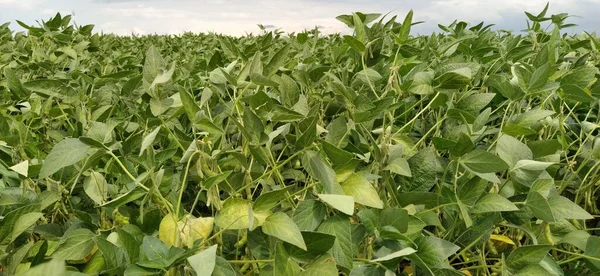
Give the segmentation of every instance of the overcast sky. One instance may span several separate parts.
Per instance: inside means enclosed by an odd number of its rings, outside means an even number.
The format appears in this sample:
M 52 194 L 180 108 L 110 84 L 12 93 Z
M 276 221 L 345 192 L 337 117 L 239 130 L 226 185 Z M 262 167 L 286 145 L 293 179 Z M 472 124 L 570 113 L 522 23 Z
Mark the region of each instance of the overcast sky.
M 473 23 L 483 22 L 497 24 L 496 29 L 522 30 L 526 27 L 524 10 L 536 14 L 542 10 L 547 0 L 442 0 L 433 1 L 413 0 L 233 0 L 226 1 L 222 0 L 203 1 L 199 0 L 12 0 L 0 0 L 0 23 L 11 21 L 11 30 L 21 30 L 14 20 L 18 19 L 33 25 L 36 20 L 45 20 L 59 12 L 66 14 L 74 12 L 77 25 L 92 24 L 96 26 L 95 30 L 120 34 L 146 34 L 151 33 L 168 34 L 180 33 L 184 31 L 201 32 L 211 31 L 234 35 L 242 35 L 248 32 L 259 33 L 258 24 L 281 29 L 286 32 L 295 32 L 319 26 L 323 32 L 347 32 L 345 25 L 334 18 L 338 15 L 350 13 L 354 11 L 398 14 L 400 22 L 409 10 L 414 9 L 414 21 L 426 21 L 414 29 L 418 33 L 427 34 L 438 30 L 437 23 L 449 24 L 456 19 Z M 551 0 L 549 13 L 568 13 L 577 17 L 570 18 L 569 22 L 579 24 L 572 31 L 600 31 L 600 0 Z

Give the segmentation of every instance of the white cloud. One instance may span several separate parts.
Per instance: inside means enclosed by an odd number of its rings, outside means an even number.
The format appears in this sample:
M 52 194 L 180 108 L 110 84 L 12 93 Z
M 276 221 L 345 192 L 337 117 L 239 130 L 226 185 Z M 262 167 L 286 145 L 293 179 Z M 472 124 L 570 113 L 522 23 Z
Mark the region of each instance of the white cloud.
M 162 20 L 169 19 L 169 20 L 186 18 L 185 11 L 175 9 L 155 8 L 151 6 L 147 6 L 142 4 L 140 4 L 133 7 L 119 7 L 121 8 L 109 7 L 111 6 L 105 8 L 105 12 L 114 16 L 128 18 L 154 19 L 158 19 Z
M 369 1 L 365 0 L 331 0 L 327 1 L 311 0 L 282 1 L 278 0 L 177 0 L 139 0 L 135 1 L 97 0 L 78 1 L 68 0 L 0 0 L 0 7 L 10 7 L 13 12 L 0 10 L 0 17 L 11 17 L 4 20 L 25 19 L 32 21 L 46 17 L 51 11 L 74 10 L 78 17 L 78 24 L 95 24 L 99 30 L 121 34 L 145 33 L 173 34 L 188 31 L 196 32 L 211 31 L 235 35 L 242 35 L 248 32 L 260 32 L 256 24 L 273 25 L 287 32 L 296 32 L 320 26 L 323 32 L 348 32 L 348 28 L 334 17 L 356 11 L 386 13 L 392 11 L 390 15 L 397 15 L 400 22 L 410 9 L 414 9 L 414 21 L 426 20 L 426 23 L 415 27 L 415 32 L 428 33 L 437 29 L 437 23 L 448 24 L 456 19 L 476 23 L 483 21 L 497 24 L 499 28 L 519 29 L 526 27 L 524 10 L 537 14 L 543 7 L 547 0 L 532 0 L 528 1 L 516 0 L 439 0 L 431 1 L 409 0 L 400 1 L 388 0 Z M 568 19 L 583 26 L 579 29 L 600 30 L 600 21 L 594 13 L 600 9 L 600 0 L 553 0 L 548 14 L 562 12 L 585 17 Z M 23 11 L 24 7 L 35 7 L 37 11 Z
M 21 10 L 31 10 L 37 6 L 40 2 L 40 0 L 0 0 L 0 5 L 10 7 L 14 7 Z

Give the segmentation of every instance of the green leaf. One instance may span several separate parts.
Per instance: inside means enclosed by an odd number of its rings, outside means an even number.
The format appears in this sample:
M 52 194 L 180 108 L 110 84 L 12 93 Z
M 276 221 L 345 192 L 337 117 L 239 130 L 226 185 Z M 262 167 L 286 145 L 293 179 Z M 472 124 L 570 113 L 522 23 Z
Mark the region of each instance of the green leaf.
M 293 212 L 293 220 L 300 230 L 307 231 L 311 231 L 315 230 L 325 217 L 327 213 L 327 209 L 325 205 L 318 201 L 311 199 L 305 199 L 299 203 L 296 207 Z
M 66 266 L 64 261 L 59 259 L 53 259 L 47 262 L 30 268 L 16 275 L 17 276 L 47 276 L 50 271 L 53 276 L 67 276 L 67 271 Z
M 470 215 L 468 211 L 468 208 L 466 204 L 462 202 L 458 197 L 456 200 L 460 213 L 462 219 L 465 223 L 465 226 L 470 229 L 473 224 L 473 222 Z
M 401 26 L 399 36 L 398 36 L 401 42 L 405 42 L 408 39 L 410 32 L 412 24 L 413 14 L 413 10 L 410 10 L 405 17 Z
M 153 98 L 151 99 L 150 100 L 150 107 L 152 115 L 157 116 L 161 115 L 162 114 L 168 110 L 174 103 L 174 99 L 172 98 L 167 98 L 161 99 Z
M 155 79 L 160 73 L 162 69 L 165 65 L 165 62 L 159 52 L 154 45 L 151 45 L 146 52 L 145 57 L 145 62 L 143 68 L 143 82 L 145 90 L 150 88 Z
M 168 264 L 169 249 L 168 246 L 156 237 L 152 236 L 144 236 L 140 247 L 141 258 L 144 262 L 138 262 L 137 264 L 144 267 L 160 269 L 165 268 Z
M 479 69 L 479 65 L 472 63 L 448 63 L 450 64 L 443 65 L 436 69 L 436 74 L 435 81 L 440 87 L 445 88 L 459 88 L 469 83 L 473 77 Z
M 23 176 L 26 177 L 28 176 L 29 165 L 29 161 L 27 160 L 24 161 L 10 167 L 11 170 L 18 173 Z
M 486 106 L 493 100 L 496 95 L 495 93 L 476 93 L 463 98 L 456 104 L 455 108 L 469 112 L 478 112 Z
M 422 192 L 429 191 L 435 184 L 437 180 L 437 160 L 433 148 L 424 148 L 407 160 L 411 171 L 412 177 L 402 182 L 401 187 L 402 191 L 409 192 Z
M 22 215 L 18 217 L 14 224 L 10 237 L 11 237 L 10 242 L 13 242 L 20 235 L 28 229 L 32 227 L 43 215 L 42 213 L 38 212 L 31 212 Z
M 376 190 L 373 186 L 369 180 L 359 173 L 357 173 L 352 175 L 341 184 L 342 188 L 346 195 L 352 196 L 354 198 L 354 202 L 370 207 L 381 209 L 383 208 L 383 202 L 380 198 Z
M 336 237 L 334 244 L 331 250 L 331 253 L 335 259 L 337 264 L 348 269 L 351 269 L 353 265 L 353 260 L 354 244 L 352 241 L 352 234 L 349 220 L 346 216 L 340 215 L 335 215 L 337 216 L 330 217 L 319 226 L 318 231 L 324 233 L 332 235 Z
M 596 74 L 597 70 L 595 67 L 587 65 L 586 65 L 570 69 L 567 74 L 562 77 L 561 81 L 561 87 L 568 84 L 573 85 L 577 87 L 584 88 L 588 87 L 589 84 L 593 82 L 595 74 Z
M 91 147 L 76 138 L 66 138 L 55 145 L 46 158 L 42 166 L 38 177 L 41 179 L 48 177 L 64 167 L 70 166 L 78 162 L 87 156 L 91 149 Z
M 410 247 L 407 247 L 389 254 L 382 257 L 378 258 L 372 261 L 379 262 L 387 261 L 401 257 L 407 256 L 417 252 L 418 251 Z
M 412 177 L 410 167 L 406 159 L 399 157 L 390 161 L 384 168 L 384 170 L 388 170 L 396 174 L 403 175 L 403 176 Z
M 298 150 L 300 150 L 309 146 L 316 140 L 317 136 L 317 117 L 313 117 L 311 118 L 307 118 L 304 120 L 308 121 L 308 126 L 297 139 L 296 141 L 296 145 L 295 145 Z
M 74 261 L 81 260 L 88 256 L 92 250 L 94 246 L 94 240 L 95 234 L 89 230 L 84 228 L 77 229 L 65 232 L 65 233 L 61 239 L 61 243 L 59 247 L 53 252 L 52 257 L 69 261 Z
M 10 256 L 5 259 L 4 263 L 7 264 L 3 268 L 3 273 L 7 275 L 15 275 L 18 267 L 25 258 L 29 255 L 31 250 L 35 243 L 33 242 L 28 242 L 16 250 L 12 252 Z M 39 250 L 37 255 L 36 253 L 36 257 L 38 257 L 39 253 L 45 254 L 46 253 L 40 245 Z M 42 246 L 45 244 L 47 250 L 47 241 L 41 241 L 37 243 L 43 243 Z M 32 259 L 31 266 L 36 266 L 35 260 Z M 43 260 L 43 255 L 42 258 Z
M 144 151 L 151 147 L 154 142 L 155 139 L 161 128 L 161 126 L 159 126 L 145 136 L 142 141 L 139 156 L 141 156 L 144 152 Z
M 228 78 L 224 75 L 224 71 L 220 68 L 216 68 L 209 73 L 209 81 L 215 84 L 225 84 L 228 82 Z
M 545 258 L 538 264 L 551 275 L 556 276 L 561 276 L 565 275 L 563 270 L 560 266 L 554 259 L 554 258 L 548 255 L 548 256 L 543 257 Z
M 271 119 L 274 121 L 283 122 L 294 122 L 305 118 L 305 116 L 297 112 L 279 105 L 274 105 L 273 108 L 273 115 Z
M 108 190 L 108 185 L 103 175 L 97 172 L 93 171 L 86 177 L 84 181 L 83 186 L 85 192 L 94 202 L 98 204 L 102 204 L 106 201 Z
M 463 133 L 461 133 L 458 140 L 457 139 L 456 143 L 450 150 L 451 155 L 459 157 L 465 154 L 470 151 L 474 148 L 474 145 L 469 136 Z
M 6 78 L 6 80 L 7 86 L 9 90 L 15 97 L 19 98 L 25 96 L 25 93 L 22 86 L 21 82 L 12 69 L 8 67 L 5 67 L 4 74 Z
M 393 275 L 387 273 L 388 271 L 380 265 L 370 264 L 361 264 L 358 266 L 354 267 L 354 269 L 350 272 L 349 276 L 382 276 Z
M 306 250 L 289 244 L 285 244 L 286 249 L 289 254 L 297 260 L 306 261 L 308 262 L 313 260 L 320 255 L 324 254 L 332 248 L 334 244 L 336 237 L 332 235 L 318 232 L 302 231 L 302 237 L 306 245 Z
M 476 132 L 480 130 L 485 126 L 488 121 L 490 117 L 492 112 L 491 108 L 488 107 L 478 115 L 472 125 L 473 131 L 477 131 Z
M 511 136 L 507 135 L 502 135 L 498 140 L 496 146 L 496 151 L 499 157 L 503 159 L 511 168 L 515 167 L 516 163 L 521 160 L 528 160 L 533 159 L 533 154 L 529 147 L 515 138 Z
M 588 258 L 590 259 L 586 259 L 594 268 L 595 272 L 600 270 L 600 261 L 597 260 L 600 259 L 600 237 L 596 236 L 590 236 L 587 241 L 587 242 L 585 246 L 585 255 L 593 257 L 594 259 Z
M 13 233 L 19 233 L 23 231 L 15 231 L 15 227 L 17 227 L 17 223 L 19 222 L 20 218 L 30 213 L 39 213 L 40 209 L 40 204 L 30 204 L 22 207 L 17 208 L 7 213 L 3 219 L 0 225 L 0 242 L 4 242 L 8 239 L 13 242 L 17 237 L 12 236 Z M 26 221 L 22 221 L 18 224 L 24 225 Z M 22 226 L 18 227 L 22 229 Z
M 264 66 L 263 73 L 264 76 L 269 77 L 276 73 L 281 66 L 286 62 L 286 58 L 288 58 L 288 53 L 291 47 L 291 44 L 287 44 L 276 52 L 267 64 L 267 65 Z
M 508 256 L 506 260 L 506 264 L 509 271 L 515 272 L 528 265 L 537 264 L 543 260 L 547 256 L 548 252 L 552 247 L 549 245 L 531 245 L 527 246 L 523 246 L 517 248 L 512 252 Z
M 575 246 L 576 247 L 581 250 L 585 250 L 586 248 L 586 244 L 591 236 L 589 233 L 584 230 L 575 230 L 568 233 L 561 238 L 559 242 L 562 243 L 567 243 Z
M 338 275 L 338 270 L 335 261 L 330 257 L 332 256 L 324 255 L 319 258 L 308 265 L 303 269 L 306 269 L 297 275 L 302 276 L 312 276 L 333 275 Z
M 520 209 L 507 199 L 500 195 L 492 193 L 488 193 L 478 200 L 471 210 L 472 213 L 501 212 L 512 211 L 517 211 Z
M 169 71 L 163 72 L 155 77 L 150 86 L 150 89 L 153 90 L 155 89 L 156 85 L 161 84 L 163 84 L 171 80 L 173 74 L 175 70 L 175 62 L 173 62 L 170 69 L 168 70 Z
M 575 85 L 570 84 L 566 84 L 561 86 L 562 91 L 563 92 L 559 94 L 564 100 L 571 102 L 575 102 L 588 103 L 595 101 L 595 99 L 590 93 L 583 89 Z
M 581 207 L 565 197 L 557 195 L 550 195 L 548 198 L 548 202 L 554 215 L 558 219 L 579 219 L 584 220 L 593 219 L 593 216 L 586 211 Z
M 275 249 L 274 268 L 273 275 L 296 275 L 300 273 L 301 269 L 297 263 L 292 260 L 282 244 L 284 243 L 277 243 Z
M 487 181 L 482 179 L 474 178 L 459 186 L 457 193 L 457 195 L 461 202 L 468 205 L 474 205 L 477 200 L 481 197 L 488 185 Z
M 251 109 L 247 107 L 244 111 L 243 116 L 243 124 L 244 128 L 248 131 L 250 137 L 247 138 L 252 142 L 256 143 L 260 142 L 262 135 L 264 131 L 264 126 L 262 121 Z
M 200 130 L 215 135 L 223 135 L 224 131 L 218 126 L 207 118 L 202 118 L 200 119 L 195 121 L 194 125 Z
M 271 209 L 276 206 L 280 202 L 286 199 L 286 195 L 287 195 L 292 186 L 289 186 L 282 189 L 272 191 L 261 194 L 253 203 L 253 210 L 258 211 L 266 211 Z
M 548 81 L 549 76 L 550 74 L 550 70 L 551 68 L 549 63 L 545 63 L 534 71 L 529 80 L 528 90 L 531 91 L 542 88 Z
M 343 190 L 341 186 L 337 180 L 335 172 L 321 157 L 319 153 L 309 150 L 304 153 L 302 157 L 302 164 L 309 174 L 314 178 L 320 181 L 325 191 L 330 194 L 344 194 Z
M 344 35 L 343 38 L 346 43 L 347 44 L 353 49 L 361 53 L 366 49 L 365 45 L 360 41 L 354 37 L 349 35 Z
M 279 85 L 280 84 L 276 82 L 270 79 L 270 78 L 257 73 L 254 73 L 250 75 L 250 78 L 253 83 L 264 86 L 275 87 Z
M 329 159 L 331 160 L 334 165 L 344 165 L 352 163 L 352 160 L 356 160 L 354 159 L 355 155 L 351 153 L 333 145 L 325 141 L 320 141 L 324 151 Z
M 548 201 L 539 193 L 534 191 L 530 191 L 527 197 L 526 206 L 530 208 L 534 215 L 539 219 L 549 222 L 553 222 L 557 219 L 554 215 L 551 207 Z
M 433 85 L 434 75 L 435 73 L 431 71 L 427 71 L 423 72 L 419 72 L 414 75 L 412 83 L 409 92 L 419 95 L 428 95 L 434 93 Z
M 519 160 L 510 172 L 510 173 L 514 180 L 523 185 L 528 186 L 536 180 L 545 169 L 554 164 L 553 162 L 545 162 L 530 160 Z
M 508 169 L 508 165 L 499 157 L 493 154 L 483 150 L 477 149 L 466 154 L 460 158 L 460 163 L 468 169 L 478 173 L 489 173 L 500 172 Z
M 318 194 L 319 199 L 331 206 L 331 207 L 344 213 L 348 215 L 353 215 L 354 211 L 354 200 L 352 196 L 341 195 L 329 194 Z
M 521 269 L 514 274 L 516 276 L 535 276 L 537 275 L 542 276 L 549 275 L 549 273 L 545 268 L 538 264 L 533 264 L 525 267 Z
M 122 267 L 125 263 L 125 253 L 123 249 L 117 246 L 112 243 L 101 237 L 94 237 L 94 241 L 98 247 L 103 256 L 106 270 L 110 270 Z
M 402 233 L 408 232 L 408 227 L 409 217 L 408 212 L 406 209 L 394 207 L 395 208 L 386 208 L 381 211 L 378 224 L 380 228 L 387 226 L 392 226 Z
M 342 148 L 346 147 L 348 143 L 348 123 L 345 117 L 341 116 L 334 119 L 328 124 L 327 129 L 327 134 L 325 137 L 325 141 L 337 147 Z
M 212 275 L 214 270 L 215 270 L 217 245 L 214 245 L 198 253 L 187 258 L 187 260 L 191 266 L 198 276 L 208 276 Z
M 184 109 L 189 120 L 193 122 L 195 119 L 195 115 L 200 109 L 195 100 L 194 97 L 183 88 L 179 86 L 179 95 Z
M 94 121 L 90 122 L 90 127 L 86 134 L 86 136 L 90 138 L 103 145 L 108 144 L 113 141 L 113 131 L 116 125 L 114 123 L 108 124 L 103 123 Z M 99 148 L 104 148 L 103 146 Z M 80 139 L 82 138 L 84 137 L 80 137 Z
M 70 86 L 66 85 L 64 81 L 58 80 L 43 79 L 41 80 L 34 80 L 23 83 L 24 88 L 41 96 L 48 97 L 52 97 L 61 99 L 68 95 L 74 94 L 73 90 Z
M 135 188 L 117 197 L 112 199 L 112 200 L 101 205 L 99 206 L 102 207 L 117 207 L 133 201 L 138 199 L 143 196 L 147 194 L 147 192 L 138 187 Z
M 298 247 L 306 250 L 306 245 L 302 237 L 300 230 L 293 220 L 286 215 L 287 214 L 281 212 L 277 212 L 267 217 L 262 227 L 263 232 L 268 235 L 273 236 Z
M 140 248 L 138 240 L 136 240 L 134 236 L 128 232 L 122 229 L 117 229 L 117 232 L 119 236 L 119 242 L 121 243 L 121 247 L 125 250 L 128 257 L 129 264 L 130 264 L 139 258 Z
M 299 88 L 295 80 L 288 76 L 284 74 L 281 77 L 281 81 L 279 86 L 280 94 L 280 99 L 282 104 L 287 107 L 291 107 L 295 105 L 299 100 L 300 94 Z
M 160 275 L 160 271 L 152 269 L 146 268 L 136 265 L 131 265 L 125 270 L 124 275 L 125 276 L 155 276 Z
M 362 84 L 367 85 L 371 84 L 376 83 L 383 79 L 383 78 L 380 73 L 374 70 L 375 69 L 368 68 L 359 72 L 355 75 L 355 80 L 360 81 Z
M 417 246 L 418 249 L 417 252 L 410 256 L 408 258 L 414 261 L 418 266 L 430 268 L 437 266 L 445 262 L 448 258 L 461 248 L 452 243 L 448 241 L 438 238 L 430 236 L 426 236 L 424 237 L 420 237 L 414 240 L 414 242 Z
M 233 267 L 230 265 L 228 261 L 223 258 L 219 256 L 217 256 L 215 266 L 213 271 L 212 276 L 236 276 L 237 274 Z
M 537 133 L 536 131 L 529 127 L 519 125 L 515 124 L 509 124 L 511 123 L 504 125 L 502 129 L 502 132 L 508 135 L 515 136 L 522 136 L 520 135 L 526 136 L 533 135 Z
M 355 32 L 355 35 L 358 40 L 362 42 L 366 42 L 367 36 L 365 28 L 365 24 L 358 14 L 359 13 L 353 13 L 352 16 L 353 24 Z
M 549 110 L 536 109 L 532 109 L 532 110 L 526 112 L 519 115 L 514 119 L 513 123 L 526 127 L 532 127 L 536 124 L 541 120 L 556 113 L 556 112 Z

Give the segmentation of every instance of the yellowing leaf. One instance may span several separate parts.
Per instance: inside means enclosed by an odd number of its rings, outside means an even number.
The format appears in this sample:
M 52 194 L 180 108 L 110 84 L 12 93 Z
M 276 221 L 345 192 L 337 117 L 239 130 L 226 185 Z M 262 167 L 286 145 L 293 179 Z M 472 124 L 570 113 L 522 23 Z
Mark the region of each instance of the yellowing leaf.
M 508 237 L 504 235 L 498 235 L 492 234 L 490 238 L 491 240 L 496 241 L 502 242 L 506 244 L 515 245 L 516 245 L 513 240 Z
M 472 275 L 469 270 L 465 269 L 462 269 L 459 271 L 465 275 L 472 276 Z
M 180 237 L 183 244 L 189 247 L 192 247 L 195 241 L 209 238 L 213 230 L 214 226 L 214 218 L 210 217 L 192 218 L 187 219 L 187 217 L 178 223 L 181 233 Z
M 159 228 L 159 239 L 169 246 L 177 246 L 179 237 L 179 232 L 177 220 L 172 214 L 167 214 L 161 221 Z

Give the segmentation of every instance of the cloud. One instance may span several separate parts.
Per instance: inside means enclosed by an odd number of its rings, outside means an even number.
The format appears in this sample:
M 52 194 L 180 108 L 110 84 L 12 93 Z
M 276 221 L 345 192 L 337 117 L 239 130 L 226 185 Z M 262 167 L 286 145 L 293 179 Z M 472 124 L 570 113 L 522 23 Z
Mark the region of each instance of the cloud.
M 40 0 L 0 0 L 0 6 L 14 7 L 21 10 L 31 10 L 37 6 L 39 4 Z
M 7 20 L 24 20 L 30 22 L 44 18 L 52 11 L 74 10 L 78 17 L 78 24 L 96 24 L 98 30 L 123 34 L 133 32 L 142 33 L 174 34 L 188 31 L 195 32 L 206 32 L 210 31 L 233 35 L 243 35 L 250 32 L 259 33 L 258 24 L 279 29 L 285 32 L 296 32 L 317 27 L 324 33 L 351 32 L 344 24 L 334 18 L 338 15 L 359 11 L 367 13 L 390 13 L 387 18 L 397 15 L 397 21 L 401 21 L 410 9 L 414 9 L 414 21 L 427 21 L 414 27 L 414 32 L 425 34 L 439 31 L 437 24 L 449 24 L 456 19 L 476 24 L 483 21 L 488 24 L 496 24 L 495 29 L 505 29 L 520 30 L 526 27 L 524 10 L 536 14 L 542 10 L 547 0 L 532 0 L 528 1 L 514 0 L 437 0 L 431 1 L 409 0 L 398 1 L 392 0 L 332 0 L 328 1 L 312 0 L 283 1 L 277 0 L 177 0 L 91 0 L 75 2 L 71 0 L 0 0 L 0 18 Z M 549 14 L 562 12 L 582 16 L 568 19 L 567 21 L 581 25 L 572 32 L 584 30 L 596 31 L 600 30 L 600 18 L 594 14 L 600 9 L 600 0 L 553 0 L 550 6 Z M 31 7 L 26 12 L 24 7 Z
M 153 1 L 151 0 L 93 0 L 93 2 L 106 3 L 119 3 L 136 2 L 144 2 Z

